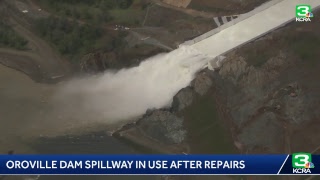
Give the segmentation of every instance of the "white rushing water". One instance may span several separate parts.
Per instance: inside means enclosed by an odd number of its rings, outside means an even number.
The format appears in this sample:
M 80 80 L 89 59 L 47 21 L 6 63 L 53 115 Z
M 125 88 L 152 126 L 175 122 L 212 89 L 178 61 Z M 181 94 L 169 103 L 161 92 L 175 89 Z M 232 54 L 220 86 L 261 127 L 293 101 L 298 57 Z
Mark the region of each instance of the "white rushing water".
M 160 108 L 170 106 L 174 95 L 181 89 L 189 85 L 196 73 L 207 65 L 208 60 L 213 59 L 191 48 L 183 46 L 171 52 L 164 54 L 160 54 L 145 60 L 139 66 L 114 72 L 108 71 L 99 75 L 73 80 L 63 85 L 57 96 L 60 103 L 64 101 L 63 110 L 71 112 L 72 116 L 79 116 L 75 118 L 88 119 L 102 120 L 100 122 L 116 122 L 138 116 L 144 114 L 147 109 L 156 108 Z

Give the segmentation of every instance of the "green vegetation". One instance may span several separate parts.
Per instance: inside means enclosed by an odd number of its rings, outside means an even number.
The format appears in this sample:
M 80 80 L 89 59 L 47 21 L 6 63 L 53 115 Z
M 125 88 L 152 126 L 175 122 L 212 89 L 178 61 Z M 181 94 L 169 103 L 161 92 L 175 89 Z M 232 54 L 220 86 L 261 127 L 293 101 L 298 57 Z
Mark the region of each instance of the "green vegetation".
M 266 0 L 247 0 L 245 3 L 240 1 L 240 2 L 235 1 L 231 0 L 218 1 L 208 0 L 193 0 L 188 6 L 188 8 L 194 9 L 200 11 L 210 12 L 228 14 L 232 15 L 233 14 L 241 14 L 247 12 L 260 5 L 266 2 Z
M 265 51 L 258 51 L 260 50 L 257 51 L 248 53 L 246 57 L 245 57 L 248 64 L 253 66 L 257 68 L 261 67 L 263 65 L 267 62 L 270 57 L 272 57 L 272 54 L 268 54 L 270 53 Z
M 124 66 L 127 67 L 138 65 L 141 61 L 142 60 L 159 53 L 165 52 L 166 51 L 162 49 L 153 45 L 147 44 L 140 44 L 135 46 L 131 48 L 126 48 L 119 50 L 117 62 L 118 63 L 116 67 L 120 68 Z
M 199 11 L 210 12 L 220 13 L 223 12 L 225 13 L 228 12 L 227 10 L 216 6 L 217 5 L 209 5 L 206 3 L 200 2 L 193 0 L 188 6 L 188 8 L 194 9 Z
M 291 47 L 293 51 L 300 59 L 306 63 L 311 65 L 315 65 L 318 61 L 317 54 L 320 47 L 320 37 L 314 34 L 310 33 L 304 33 L 302 34 L 291 37 L 290 44 Z
M 247 44 L 242 47 L 241 48 L 239 52 L 240 54 L 240 56 L 244 57 L 247 63 L 257 68 L 259 68 L 263 66 L 271 57 L 275 57 L 279 52 L 279 50 L 277 46 L 272 46 L 272 44 L 276 43 L 271 40 L 258 40 L 260 41 L 255 41 L 251 43 Z
M 138 25 L 142 22 L 145 15 L 145 11 L 140 9 L 141 8 L 131 8 L 126 10 L 122 9 L 116 9 L 110 10 L 110 13 L 113 18 L 115 22 L 122 24 L 131 25 Z
M 280 50 L 285 52 L 288 51 L 292 55 L 297 58 L 301 60 L 303 64 L 313 66 L 319 62 L 317 58 L 319 54 L 320 42 L 320 36 L 315 33 L 307 33 L 289 30 L 287 29 L 283 31 L 279 31 L 270 38 L 265 38 L 267 39 L 257 41 L 247 44 L 240 48 L 238 52 L 240 56 L 244 57 L 248 64 L 258 68 L 265 64 L 270 58 L 277 56 Z
M 28 41 L 23 38 L 16 33 L 11 27 L 4 23 L 5 22 L 0 21 L 0 47 L 7 47 L 16 49 L 20 50 L 24 50 L 28 47 L 27 46 Z
M 113 21 L 120 22 L 130 22 L 130 24 L 138 23 L 138 20 L 134 19 L 138 16 L 144 15 L 144 11 L 142 7 L 146 3 L 141 3 L 137 0 L 76 0 L 70 0 L 66 1 L 62 0 L 39 0 L 38 2 L 40 6 L 49 11 L 56 16 L 61 16 L 70 18 L 75 19 L 89 23 L 93 23 L 98 24 L 105 23 Z M 139 6 L 135 6 L 131 8 L 135 4 L 140 4 Z
M 98 26 L 86 24 L 79 24 L 79 22 L 71 21 L 64 18 L 50 17 L 48 18 L 40 19 L 35 21 L 34 25 L 34 29 L 36 33 L 54 46 L 61 54 L 66 56 L 72 60 L 77 59 L 83 55 L 93 51 L 99 50 L 104 51 L 112 51 L 116 52 L 125 46 L 124 36 L 126 38 L 127 32 L 120 31 L 109 34 L 105 33 L 104 29 Z
M 51 18 L 42 19 L 35 21 L 35 29 L 39 35 L 47 40 L 53 44 L 57 47 L 61 54 L 66 55 L 73 54 L 77 54 L 81 52 L 85 52 L 89 50 L 94 46 L 91 45 L 94 45 L 96 40 L 102 36 L 102 30 L 98 27 L 86 25 L 80 25 L 76 22 L 69 21 L 65 19 L 60 18 L 50 17 Z
M 193 153 L 202 153 L 213 154 L 217 153 L 223 154 L 234 153 L 235 151 L 231 138 L 225 124 L 227 122 L 224 122 L 219 118 L 213 97 L 209 95 L 206 95 L 194 101 L 194 103 L 183 112 L 183 116 L 186 120 L 185 124 L 188 132 L 191 149 Z

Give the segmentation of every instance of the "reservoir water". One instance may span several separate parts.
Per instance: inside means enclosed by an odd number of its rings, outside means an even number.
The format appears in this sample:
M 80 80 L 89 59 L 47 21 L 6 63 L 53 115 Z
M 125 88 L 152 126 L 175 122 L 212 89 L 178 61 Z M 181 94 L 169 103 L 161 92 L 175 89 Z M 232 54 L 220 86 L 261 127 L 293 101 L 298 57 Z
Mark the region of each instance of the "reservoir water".
M 113 124 L 124 123 L 128 120 L 142 115 L 150 108 L 161 108 L 170 105 L 173 97 L 179 90 L 189 85 L 198 71 L 204 68 L 210 58 L 189 47 L 182 47 L 169 53 L 159 55 L 149 58 L 136 67 L 116 71 L 108 71 L 102 74 L 74 79 L 56 84 L 40 84 L 33 81 L 27 76 L 20 72 L 0 65 L 0 119 L 1 123 L 0 130 L 0 152 L 5 153 L 12 150 L 17 154 L 133 154 L 138 152 L 108 135 L 107 130 L 114 128 Z M 113 177 L 117 179 L 152 179 L 157 177 L 140 176 L 126 177 Z M 106 179 L 99 176 L 90 177 L 84 176 L 79 179 Z M 78 179 L 80 177 L 65 176 L 58 179 Z M 56 179 L 49 176 L 41 176 L 40 179 Z
M 140 153 L 120 142 L 112 137 L 108 136 L 105 132 L 86 133 L 77 135 L 67 135 L 64 133 L 60 135 L 52 137 L 47 136 L 26 130 L 33 123 L 37 123 L 38 119 L 33 119 L 34 114 L 43 114 L 42 118 L 46 118 L 45 114 L 50 106 L 45 102 L 47 95 L 51 94 L 53 89 L 52 85 L 46 85 L 33 82 L 30 78 L 19 72 L 1 65 L 0 66 L 0 119 L 1 123 L 0 130 L 0 153 L 5 154 L 12 149 L 17 154 L 133 154 Z M 113 179 L 117 180 L 146 179 L 155 179 L 158 177 L 142 176 L 57 176 L 40 176 L 38 180 L 70 180 L 94 180 Z M 6 177 L 5 180 L 16 179 L 25 180 L 29 178 L 21 176 L 22 177 Z M 31 179 L 36 179 L 36 177 L 32 177 Z

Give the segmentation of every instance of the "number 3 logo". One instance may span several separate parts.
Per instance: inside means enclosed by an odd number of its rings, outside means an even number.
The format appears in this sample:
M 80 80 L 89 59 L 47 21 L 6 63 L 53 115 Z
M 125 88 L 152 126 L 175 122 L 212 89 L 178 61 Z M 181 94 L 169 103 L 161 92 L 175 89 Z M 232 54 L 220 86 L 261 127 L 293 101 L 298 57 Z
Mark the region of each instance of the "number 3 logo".
M 294 158 L 299 162 L 295 162 L 295 166 L 304 167 L 309 161 L 309 156 L 307 155 L 302 154 L 298 154 L 297 156 L 296 154 Z
M 308 12 L 310 12 L 311 8 L 309 5 L 298 5 L 296 8 L 296 15 L 300 17 L 305 17 Z

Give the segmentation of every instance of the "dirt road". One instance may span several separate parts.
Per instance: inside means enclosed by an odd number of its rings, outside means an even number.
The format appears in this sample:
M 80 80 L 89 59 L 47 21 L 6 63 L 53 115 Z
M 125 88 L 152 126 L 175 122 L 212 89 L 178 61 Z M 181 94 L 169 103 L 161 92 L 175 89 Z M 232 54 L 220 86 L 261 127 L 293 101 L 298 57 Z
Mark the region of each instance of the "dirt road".
M 17 22 L 15 19 L 11 18 L 10 23 L 13 29 L 23 37 L 28 40 L 28 45 L 30 49 L 30 51 L 28 52 L 38 55 L 38 58 L 33 58 L 34 60 L 41 68 L 47 76 L 48 77 L 60 76 L 65 74 L 67 70 L 66 65 L 58 54 L 52 47 L 43 40 L 38 37 L 30 31 Z M 10 53 L 9 50 L 8 53 Z
M 58 77 L 63 77 L 68 75 L 70 67 L 67 61 L 63 60 L 59 54 L 59 53 L 54 50 L 51 45 L 46 42 L 30 31 L 30 25 L 19 13 L 19 7 L 14 7 L 14 5 L 18 6 L 18 3 L 2 1 L 0 4 L 8 8 L 6 10 L 8 24 L 12 27 L 14 31 L 28 41 L 28 50 L 22 51 L 4 48 L 0 48 L 0 63 L 7 66 L 14 68 L 29 75 L 33 79 L 38 82 L 47 82 L 57 78 Z

